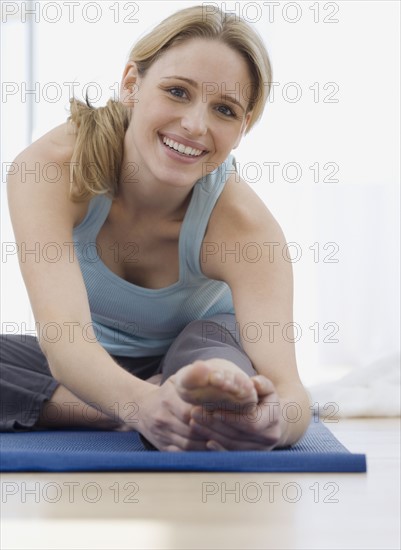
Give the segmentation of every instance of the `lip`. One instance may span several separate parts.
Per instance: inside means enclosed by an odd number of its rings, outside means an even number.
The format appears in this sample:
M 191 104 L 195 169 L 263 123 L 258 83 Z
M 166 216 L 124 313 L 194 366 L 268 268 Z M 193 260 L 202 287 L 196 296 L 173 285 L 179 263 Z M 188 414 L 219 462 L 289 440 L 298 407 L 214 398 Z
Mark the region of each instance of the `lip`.
M 200 150 L 204 153 L 204 152 L 208 152 L 207 148 L 202 144 L 201 143 L 189 140 L 175 134 L 169 133 L 160 133 L 158 134 L 162 137 L 160 138 L 166 137 L 186 146 Z
M 200 162 L 200 159 L 203 159 L 207 153 L 206 150 L 198 156 L 194 156 L 184 155 L 173 149 L 169 147 L 163 143 L 163 136 L 160 134 L 158 134 L 158 140 L 163 151 L 163 154 L 167 155 L 168 157 L 176 162 L 187 165 L 196 164 Z

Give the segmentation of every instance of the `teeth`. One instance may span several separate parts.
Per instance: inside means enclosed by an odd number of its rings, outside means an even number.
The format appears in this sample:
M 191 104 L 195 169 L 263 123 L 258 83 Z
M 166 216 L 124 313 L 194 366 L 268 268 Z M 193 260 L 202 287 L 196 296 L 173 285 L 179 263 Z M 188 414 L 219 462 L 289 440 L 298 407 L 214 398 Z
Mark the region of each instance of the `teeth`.
M 181 153 L 192 156 L 197 156 L 201 155 L 203 151 L 193 148 L 184 145 L 174 141 L 167 137 L 163 136 L 163 143 L 174 149 Z

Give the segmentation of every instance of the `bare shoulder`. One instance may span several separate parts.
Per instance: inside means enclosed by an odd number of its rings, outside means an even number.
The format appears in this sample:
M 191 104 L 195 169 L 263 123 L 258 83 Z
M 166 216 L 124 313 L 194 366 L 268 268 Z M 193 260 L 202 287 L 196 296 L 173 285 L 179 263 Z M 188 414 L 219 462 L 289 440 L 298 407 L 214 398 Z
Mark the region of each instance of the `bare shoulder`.
M 40 154 L 41 157 L 45 158 L 47 157 L 52 160 L 67 160 L 71 158 L 75 146 L 76 138 L 76 134 L 74 130 L 74 127 L 68 120 L 50 130 L 32 143 L 18 155 L 19 158 L 33 152 L 36 154 Z
M 232 261 L 226 261 L 227 258 L 235 262 L 235 255 L 239 256 L 251 246 L 263 249 L 263 243 L 277 241 L 284 242 L 285 238 L 280 225 L 266 205 L 245 180 L 235 173 L 230 175 L 220 196 L 212 212 L 202 244 L 201 253 L 201 265 L 202 271 L 207 277 L 219 280 L 225 280 L 225 269 Z
M 57 322 L 60 328 L 65 320 L 73 320 L 83 326 L 91 319 L 90 308 L 86 290 L 77 256 L 70 253 L 73 242 L 73 228 L 80 203 L 74 203 L 69 196 L 69 175 L 62 164 L 70 159 L 71 144 L 66 127 L 61 126 L 51 131 L 22 151 L 15 159 L 16 172 L 7 176 L 7 194 L 10 217 L 16 243 L 20 268 L 36 322 L 45 327 L 50 322 Z M 40 346 L 47 357 L 55 355 L 54 367 L 58 371 L 57 349 L 64 350 L 64 345 L 68 340 L 61 335 L 57 347 L 49 345 L 55 341 L 49 342 L 39 331 L 38 338 Z M 62 171 L 61 175 L 51 163 L 58 163 Z M 35 251 L 35 254 L 23 254 L 24 249 L 28 251 Z
M 34 189 L 38 190 L 41 186 L 51 201 L 50 194 L 59 204 L 64 204 L 68 210 L 75 226 L 79 224 L 85 216 L 89 201 L 77 202 L 66 200 L 70 187 L 70 164 L 76 141 L 76 135 L 73 125 L 67 121 L 52 129 L 32 143 L 17 155 L 13 162 L 16 166 L 16 181 L 21 182 L 21 176 L 26 183 L 33 182 L 37 184 L 42 183 L 42 186 L 36 185 Z M 9 178 L 10 182 L 15 178 Z

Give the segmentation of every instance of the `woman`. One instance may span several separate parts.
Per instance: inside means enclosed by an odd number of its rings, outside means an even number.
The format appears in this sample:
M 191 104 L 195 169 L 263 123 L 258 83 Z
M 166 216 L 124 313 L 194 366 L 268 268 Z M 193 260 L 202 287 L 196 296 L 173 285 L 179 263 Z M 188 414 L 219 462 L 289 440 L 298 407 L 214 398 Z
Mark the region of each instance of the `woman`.
M 121 79 L 120 99 L 98 109 L 72 99 L 69 119 L 24 150 L 14 162 L 55 164 L 62 169 L 62 180 L 52 184 L 9 176 L 7 188 L 11 217 L 17 242 L 30 251 L 40 244 L 41 262 L 29 255 L 19 261 L 35 317 L 38 337 L 16 336 L 3 338 L 1 387 L 3 400 L 1 429 L 6 431 L 74 427 L 139 431 L 144 441 L 159 450 L 268 450 L 293 444 L 304 434 L 310 420 L 309 399 L 298 375 L 292 333 L 292 267 L 267 244 L 286 245 L 279 223 L 236 171 L 232 151 L 260 117 L 270 90 L 271 66 L 262 42 L 252 28 L 237 17 L 197 6 L 174 13 L 133 47 Z M 51 245 L 61 252 L 55 261 L 49 252 Z M 256 259 L 251 247 L 264 252 Z

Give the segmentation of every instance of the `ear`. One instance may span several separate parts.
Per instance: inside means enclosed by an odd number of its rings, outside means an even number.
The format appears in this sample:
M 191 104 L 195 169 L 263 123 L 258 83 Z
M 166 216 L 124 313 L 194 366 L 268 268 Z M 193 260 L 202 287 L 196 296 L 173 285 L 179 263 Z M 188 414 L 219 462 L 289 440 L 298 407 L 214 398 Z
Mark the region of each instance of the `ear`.
M 242 124 L 241 130 L 239 135 L 232 149 L 236 149 L 239 145 L 249 124 L 252 115 L 252 111 L 251 111 L 246 114 L 246 115 Z
M 120 101 L 128 107 L 133 107 L 136 102 L 139 101 L 135 97 L 138 87 L 137 80 L 138 82 L 138 72 L 136 63 L 130 60 L 126 65 L 124 69 L 120 86 Z

